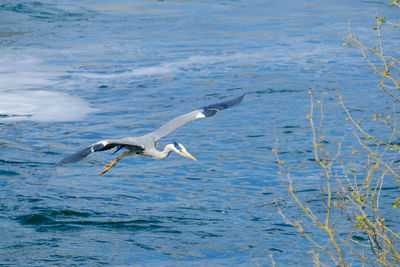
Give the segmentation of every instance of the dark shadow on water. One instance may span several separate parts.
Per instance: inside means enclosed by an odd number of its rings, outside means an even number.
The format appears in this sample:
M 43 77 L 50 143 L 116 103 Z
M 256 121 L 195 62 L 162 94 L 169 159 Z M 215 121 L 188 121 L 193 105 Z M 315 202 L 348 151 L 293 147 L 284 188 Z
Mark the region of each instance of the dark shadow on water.
M 16 220 L 22 225 L 36 225 L 51 224 L 56 223 L 56 221 L 50 217 L 45 215 L 39 214 L 28 214 L 30 215 L 25 215 L 16 217 Z
M 12 171 L 4 170 L 0 170 L 0 176 L 16 176 L 20 175 L 19 173 Z
M 183 232 L 172 229 L 172 227 L 163 225 L 166 223 L 158 218 L 152 217 L 144 219 L 124 220 L 111 220 L 108 218 L 102 218 L 91 213 L 68 210 L 54 210 L 42 211 L 42 212 L 17 216 L 14 219 L 24 226 L 29 226 L 35 228 L 38 232 L 57 231 L 70 231 L 83 230 L 84 228 L 91 227 L 100 228 L 104 230 L 120 230 L 134 232 L 146 231 L 147 232 L 157 232 L 175 234 L 180 234 Z M 90 216 L 94 219 L 89 220 Z
M 81 217 L 89 217 L 92 215 L 89 213 L 84 212 L 80 212 L 69 210 L 60 210 L 58 211 L 54 211 L 50 212 L 50 214 L 52 217 L 61 216 L 74 217 L 72 216 Z
M 43 165 L 50 166 L 54 166 L 54 163 L 39 162 L 35 161 L 20 161 L 10 160 L 0 159 L 0 164 L 11 165 L 25 165 L 31 167 L 36 167 L 40 166 L 43 167 Z

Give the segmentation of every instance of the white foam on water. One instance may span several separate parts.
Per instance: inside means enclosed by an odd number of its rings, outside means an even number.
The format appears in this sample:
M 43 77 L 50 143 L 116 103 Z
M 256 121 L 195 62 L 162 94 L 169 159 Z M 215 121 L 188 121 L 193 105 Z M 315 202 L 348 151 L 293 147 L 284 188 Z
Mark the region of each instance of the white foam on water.
M 244 53 L 239 53 L 219 55 L 198 55 L 163 63 L 155 64 L 151 66 L 138 67 L 121 73 L 93 73 L 89 72 L 80 74 L 85 77 L 96 79 L 112 79 L 122 77 L 141 78 L 139 77 L 174 75 L 177 73 L 194 70 L 199 71 L 209 70 L 213 71 L 216 69 L 220 71 L 228 70 L 232 67 L 236 67 L 245 64 L 258 64 L 272 66 L 279 64 L 296 64 L 302 68 L 309 68 L 314 66 L 314 63 L 309 63 L 310 59 L 318 59 L 322 63 L 327 61 L 333 59 L 338 49 L 337 47 L 328 47 L 324 45 L 323 49 L 317 44 L 309 46 L 302 51 L 295 50 L 289 47 L 282 46 L 271 51 L 271 49 L 259 49 L 252 52 Z
M 112 74 L 107 74 L 85 73 L 81 75 L 88 78 L 109 79 L 121 77 L 130 77 L 155 76 L 159 76 L 173 74 L 189 70 L 192 68 L 206 69 L 208 65 L 218 64 L 222 64 L 235 65 L 240 63 L 251 58 L 255 58 L 255 55 L 236 54 L 231 55 L 211 56 L 191 56 L 187 58 L 164 63 L 156 64 L 157 65 L 136 68 L 122 73 Z
M 25 120 L 48 122 L 61 121 L 69 121 L 80 120 L 87 114 L 93 110 L 86 101 L 57 90 L 66 90 L 65 86 L 71 85 L 71 81 L 66 81 L 61 76 L 65 75 L 65 71 L 55 69 L 54 67 L 47 66 L 44 62 L 37 58 L 29 56 L 0 55 L 0 122 L 18 121 Z
M 46 122 L 61 121 L 70 121 L 82 119 L 86 114 L 92 111 L 87 102 L 79 98 L 63 93 L 53 92 L 40 90 L 36 91 L 25 91 L 21 90 L 14 93 L 0 93 L 0 98 L 7 101 L 1 101 L 0 106 L 0 113 L 2 117 L 0 121 L 8 121 L 29 120 Z

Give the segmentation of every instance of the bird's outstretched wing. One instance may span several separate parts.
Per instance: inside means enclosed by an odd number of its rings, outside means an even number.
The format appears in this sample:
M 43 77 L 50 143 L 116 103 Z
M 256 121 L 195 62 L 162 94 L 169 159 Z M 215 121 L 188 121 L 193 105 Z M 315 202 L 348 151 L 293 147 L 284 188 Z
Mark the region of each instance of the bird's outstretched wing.
M 54 165 L 58 166 L 69 163 L 74 163 L 79 161 L 86 157 L 90 154 L 94 152 L 110 150 L 111 149 L 116 148 L 116 152 L 125 146 L 131 146 L 138 147 L 138 150 L 140 150 L 143 148 L 138 145 L 135 145 L 131 143 L 124 142 L 124 138 L 119 140 L 103 140 L 93 144 L 63 159 Z
M 151 137 L 154 141 L 156 141 L 167 135 L 173 131 L 191 121 L 198 119 L 215 115 L 219 111 L 229 108 L 240 103 L 244 99 L 245 93 L 239 97 L 226 101 L 206 106 L 203 107 L 175 118 L 166 123 L 152 133 L 146 135 L 147 137 Z
M 151 141 L 155 142 L 166 135 L 189 122 L 200 118 L 209 117 L 215 115 L 219 111 L 229 108 L 241 102 L 245 95 L 244 93 L 243 95 L 234 99 L 215 104 L 210 105 L 200 108 L 171 120 L 153 132 L 141 137 L 141 141 Z M 124 147 L 129 147 L 130 151 L 133 148 L 138 151 L 142 151 L 144 148 L 137 138 L 131 138 L 125 138 L 114 140 L 103 140 L 93 144 L 92 145 L 81 150 L 76 153 L 69 156 L 56 163 L 55 166 L 59 166 L 64 164 L 77 162 L 88 156 L 90 154 L 94 152 L 109 150 L 109 149 L 116 148 L 115 152 Z

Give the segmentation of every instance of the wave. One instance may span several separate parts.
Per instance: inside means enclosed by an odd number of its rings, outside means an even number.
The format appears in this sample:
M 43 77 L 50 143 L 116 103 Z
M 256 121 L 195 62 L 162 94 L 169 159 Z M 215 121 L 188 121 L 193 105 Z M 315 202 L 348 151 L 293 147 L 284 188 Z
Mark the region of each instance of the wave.
M 80 75 L 89 78 L 93 78 L 108 79 L 122 77 L 137 77 L 156 76 L 172 74 L 179 72 L 194 70 L 199 71 L 207 69 L 207 66 L 212 66 L 218 65 L 221 67 L 239 64 L 247 61 L 253 59 L 259 58 L 259 55 L 255 55 L 245 54 L 238 53 L 238 54 L 223 55 L 207 56 L 203 56 L 199 55 L 173 61 L 156 64 L 152 66 L 147 66 L 132 68 L 122 72 L 109 74 L 107 73 L 84 73 Z
M 249 52 L 229 53 L 217 55 L 197 55 L 165 62 L 156 63 L 152 65 L 132 67 L 130 64 L 119 69 L 115 69 L 113 73 L 100 71 L 89 71 L 80 75 L 87 78 L 100 79 L 110 79 L 124 77 L 138 78 L 158 76 L 173 75 L 182 72 L 188 72 L 192 71 L 201 72 L 205 71 L 220 72 L 226 72 L 239 67 L 252 65 L 266 69 L 275 68 L 285 68 L 297 66 L 297 68 L 308 69 L 314 67 L 316 58 L 322 64 L 335 59 L 336 55 L 337 47 L 332 45 L 325 45 L 323 50 L 316 44 L 307 44 L 307 49 L 300 51 L 295 50 L 283 45 L 273 50 L 266 48 L 262 48 Z M 306 44 L 302 44 L 299 46 L 305 46 Z
M 77 97 L 71 96 L 67 94 L 41 90 L 33 91 L 20 90 L 17 92 L 0 93 L 0 99 L 6 99 L 7 101 L 0 103 L 0 122 L 11 121 L 29 120 L 46 122 L 61 121 L 69 121 L 82 119 L 86 114 L 92 111 L 87 102 Z
M 66 80 L 64 77 L 66 73 L 62 70 L 58 70 L 43 63 L 40 59 L 29 56 L 24 56 L 2 55 L 0 58 L 0 80 L 2 81 L 0 85 L 0 122 L 20 121 L 24 120 L 45 122 L 64 121 L 70 121 L 82 119 L 90 112 L 94 111 L 85 100 L 75 96 L 72 96 L 64 92 L 58 92 L 54 89 L 63 86 L 62 90 L 66 90 L 65 86 L 69 86 L 70 81 Z

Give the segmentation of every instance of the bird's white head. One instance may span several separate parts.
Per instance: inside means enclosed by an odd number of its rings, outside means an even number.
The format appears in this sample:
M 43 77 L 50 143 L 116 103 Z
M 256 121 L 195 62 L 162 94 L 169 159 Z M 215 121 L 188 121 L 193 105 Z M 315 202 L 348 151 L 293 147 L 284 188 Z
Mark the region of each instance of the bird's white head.
M 172 151 L 173 150 L 177 153 L 183 156 L 191 159 L 197 161 L 197 159 L 187 152 L 185 148 L 182 144 L 175 142 L 174 142 L 172 147 Z

